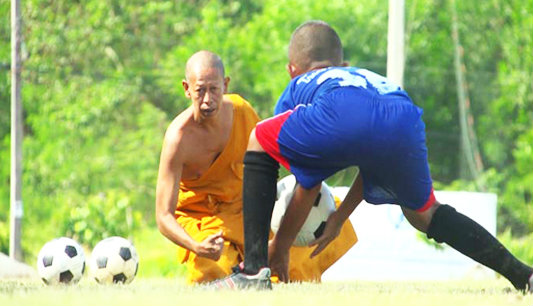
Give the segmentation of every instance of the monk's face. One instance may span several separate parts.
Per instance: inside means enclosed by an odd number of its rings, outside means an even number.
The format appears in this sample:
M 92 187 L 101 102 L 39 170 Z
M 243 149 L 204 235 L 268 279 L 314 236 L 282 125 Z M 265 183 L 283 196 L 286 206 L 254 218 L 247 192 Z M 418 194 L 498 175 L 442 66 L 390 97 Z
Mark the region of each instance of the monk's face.
M 215 67 L 199 67 L 190 73 L 187 80 L 184 84 L 186 95 L 188 97 L 192 100 L 194 119 L 199 122 L 209 118 L 214 117 L 218 114 L 223 98 L 224 93 L 226 93 L 229 78 L 224 78 L 220 70 Z

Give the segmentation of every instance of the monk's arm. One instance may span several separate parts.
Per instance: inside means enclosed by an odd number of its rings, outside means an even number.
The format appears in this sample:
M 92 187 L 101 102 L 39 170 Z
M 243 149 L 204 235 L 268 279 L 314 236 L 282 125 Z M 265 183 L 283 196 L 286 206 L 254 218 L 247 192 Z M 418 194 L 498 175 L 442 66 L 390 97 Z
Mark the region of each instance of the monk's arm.
M 174 213 L 175 211 L 178 197 L 179 185 L 183 168 L 183 161 L 179 140 L 173 139 L 165 135 L 165 140 L 163 144 L 160 160 L 156 192 L 156 221 L 159 231 L 167 238 L 174 243 L 195 253 L 199 256 L 218 260 L 222 252 L 223 244 L 222 232 L 210 236 L 200 242 L 195 241 L 176 220 Z

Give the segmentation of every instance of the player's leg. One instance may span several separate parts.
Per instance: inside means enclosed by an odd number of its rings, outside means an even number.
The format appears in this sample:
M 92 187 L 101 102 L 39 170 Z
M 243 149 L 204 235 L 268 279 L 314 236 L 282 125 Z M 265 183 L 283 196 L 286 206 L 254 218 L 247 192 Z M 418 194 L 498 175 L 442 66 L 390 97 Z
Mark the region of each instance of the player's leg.
M 270 222 L 276 195 L 277 181 L 279 164 L 266 153 L 261 150 L 259 145 L 258 150 L 249 150 L 245 153 L 243 177 L 243 211 L 244 233 L 244 268 L 236 266 L 233 274 L 216 280 L 210 283 L 209 286 L 218 289 L 246 289 L 251 288 L 261 290 L 272 289 L 270 268 L 268 270 L 268 240 L 270 229 Z M 252 148 L 258 143 L 253 129 L 249 142 Z
M 243 210 L 244 232 L 244 272 L 248 274 L 255 274 L 263 267 L 268 266 L 268 239 L 270 228 L 271 217 L 275 201 L 279 166 L 278 162 L 267 154 L 257 140 L 254 129 L 251 134 L 249 139 L 248 150 L 245 155 L 244 160 L 243 189 Z
M 440 243 L 444 242 L 463 254 L 480 263 L 492 269 L 507 278 L 517 290 L 532 290 L 531 285 L 531 280 L 533 272 L 533 268 L 526 265 L 519 260 L 513 255 L 493 236 L 489 232 L 476 222 L 468 217 L 458 212 L 451 206 L 444 204 L 439 204 L 436 200 L 433 205 L 424 211 L 416 211 L 402 206 L 402 210 L 408 221 L 417 229 L 427 234 L 428 238 L 432 238 L 436 241 Z
M 278 160 L 285 164 L 277 143 L 278 134 L 283 124 L 291 112 L 287 112 L 263 121 L 251 132 L 247 149 L 244 158 L 243 185 L 243 210 L 244 232 L 244 268 L 225 278 L 213 282 L 212 286 L 219 288 L 248 288 L 267 289 L 271 288 L 270 277 L 270 269 L 266 268 L 268 264 L 268 241 L 271 217 L 277 192 L 277 182 L 279 166 Z M 259 140 L 258 132 L 261 128 L 261 140 Z
M 421 119 L 418 125 L 419 129 L 413 129 L 407 138 L 413 140 L 403 153 L 401 163 L 394 167 L 390 167 L 395 170 L 391 175 L 400 179 L 394 190 L 398 191 L 399 199 L 405 216 L 414 227 L 427 234 L 428 238 L 432 238 L 439 243 L 444 242 L 465 255 L 505 276 L 518 289 L 524 290 L 528 285 L 528 280 L 533 272 L 532 268 L 522 263 L 509 252 L 501 243 L 479 224 L 466 216 L 458 212 L 451 206 L 444 204 L 439 204 L 434 197 L 427 159 L 427 149 L 425 143 L 425 133 L 423 129 L 423 123 Z
M 255 128 L 251 133 L 247 152 L 244 157 L 243 192 L 244 249 L 244 268 L 236 267 L 235 273 L 210 283 L 210 286 L 215 288 L 240 289 L 252 288 L 257 289 L 272 289 L 270 277 L 271 273 L 268 267 L 268 239 L 270 231 L 270 222 L 276 195 L 277 181 L 279 164 L 262 149 L 255 136 Z

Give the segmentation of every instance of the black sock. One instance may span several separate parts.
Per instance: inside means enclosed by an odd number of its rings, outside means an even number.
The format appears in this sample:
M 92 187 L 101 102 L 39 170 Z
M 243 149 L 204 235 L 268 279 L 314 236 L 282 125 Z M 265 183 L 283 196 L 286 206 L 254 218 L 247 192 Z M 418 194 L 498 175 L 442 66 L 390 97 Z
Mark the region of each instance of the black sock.
M 250 274 L 256 274 L 259 269 L 268 265 L 268 240 L 272 213 L 276 197 L 277 183 L 279 163 L 266 153 L 262 152 L 247 151 L 245 155 L 244 160 L 243 199 L 244 241 L 244 272 Z
M 525 290 L 530 276 L 533 272 L 533 268 L 524 264 L 509 252 L 501 243 L 479 224 L 466 216 L 458 212 L 451 206 L 443 204 L 435 212 L 427 231 L 428 238 L 432 238 L 439 243 L 444 242 L 463 254 L 501 274 L 509 280 L 517 290 Z

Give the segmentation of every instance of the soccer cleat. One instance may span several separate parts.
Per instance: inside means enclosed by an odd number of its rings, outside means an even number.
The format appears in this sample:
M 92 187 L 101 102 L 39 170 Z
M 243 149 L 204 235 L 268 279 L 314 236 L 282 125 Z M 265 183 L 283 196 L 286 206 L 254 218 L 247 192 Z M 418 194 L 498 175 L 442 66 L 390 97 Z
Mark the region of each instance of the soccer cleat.
M 218 290 L 221 289 L 227 289 L 231 290 L 244 289 L 267 290 L 271 290 L 272 286 L 270 277 L 271 275 L 271 271 L 268 267 L 264 267 L 259 270 L 257 274 L 253 275 L 249 275 L 245 273 L 240 269 L 235 269 L 233 273 L 228 276 L 214 281 L 209 283 L 208 287 Z

